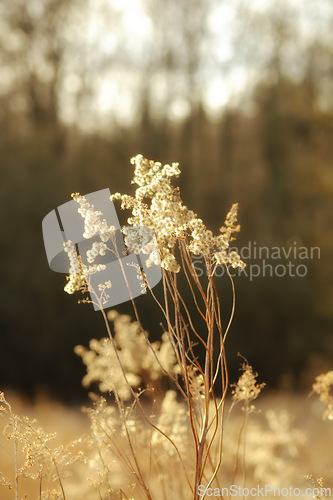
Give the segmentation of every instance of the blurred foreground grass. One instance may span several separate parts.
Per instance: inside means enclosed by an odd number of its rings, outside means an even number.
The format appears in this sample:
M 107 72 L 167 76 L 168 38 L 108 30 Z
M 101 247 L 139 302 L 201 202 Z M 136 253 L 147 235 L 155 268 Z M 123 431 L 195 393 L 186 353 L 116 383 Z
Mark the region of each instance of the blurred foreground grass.
M 248 417 L 246 428 L 246 487 L 268 484 L 276 485 L 281 488 L 306 488 L 307 484 L 304 476 L 309 474 L 316 478 L 323 477 L 325 488 L 333 488 L 332 450 L 333 446 L 333 427 L 330 421 L 322 420 L 323 406 L 316 397 L 310 397 L 306 394 L 276 393 L 268 392 L 259 398 L 255 409 Z M 46 433 L 57 433 L 52 446 L 65 445 L 90 433 L 90 420 L 80 407 L 67 407 L 41 396 L 34 404 L 30 404 L 17 394 L 9 393 L 5 397 L 10 403 L 15 414 L 37 420 Z M 221 469 L 219 473 L 220 487 L 233 484 L 244 486 L 241 453 L 237 458 L 243 421 L 243 413 L 239 407 L 234 408 L 228 417 L 231 401 L 227 400 L 225 416 L 224 455 Z M 70 474 L 62 480 L 67 500 L 82 498 L 84 494 L 90 500 L 101 498 L 129 498 L 118 493 L 116 485 L 114 492 L 102 497 L 88 476 L 94 466 L 91 453 L 84 441 L 80 444 L 84 459 L 71 465 Z M 0 420 L 0 469 L 14 484 L 15 480 L 13 442 L 4 436 L 5 418 Z M 40 496 L 38 480 L 20 478 L 19 499 L 62 498 L 50 487 L 46 495 Z M 10 500 L 15 498 L 15 490 L 2 486 L 0 490 L 0 500 Z M 176 498 L 171 485 L 166 483 L 163 498 Z M 115 485 L 122 484 L 121 469 L 115 463 Z M 25 458 L 21 452 L 19 459 L 19 466 L 23 465 Z M 142 498 L 133 491 L 133 498 Z M 237 472 L 235 467 L 238 461 Z

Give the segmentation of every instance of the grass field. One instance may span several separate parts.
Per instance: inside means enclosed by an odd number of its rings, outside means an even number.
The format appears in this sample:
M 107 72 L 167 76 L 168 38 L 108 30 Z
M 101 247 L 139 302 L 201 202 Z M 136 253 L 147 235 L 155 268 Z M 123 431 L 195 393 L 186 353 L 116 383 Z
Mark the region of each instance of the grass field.
M 228 418 L 226 410 L 224 453 L 222 464 L 219 474 L 219 487 L 233 485 L 249 487 L 262 487 L 266 484 L 281 488 L 305 488 L 309 485 L 303 476 L 311 475 L 315 478 L 323 477 L 325 487 L 333 487 L 332 451 L 333 447 L 333 427 L 331 421 L 322 421 L 323 405 L 314 397 L 309 398 L 306 394 L 267 393 L 259 397 L 254 411 L 250 414 L 246 425 L 247 447 L 245 451 L 246 475 L 242 469 L 242 452 L 239 450 L 238 471 L 234 477 L 239 436 L 243 421 L 243 415 L 239 408 L 234 408 Z M 14 394 L 8 394 L 6 399 L 10 401 L 14 412 L 19 415 L 37 419 L 46 433 L 57 433 L 53 446 L 57 446 L 68 443 L 91 431 L 88 416 L 79 408 L 68 408 L 42 398 L 34 405 L 29 405 L 21 398 Z M 86 456 L 86 464 L 82 458 L 68 467 L 70 475 L 62 480 L 67 499 L 87 498 L 92 500 L 100 498 L 97 486 L 93 486 L 92 455 L 88 445 L 84 441 L 79 446 Z M 150 465 L 150 481 L 152 485 L 152 498 L 191 498 L 190 493 L 185 491 L 179 496 L 179 486 L 184 479 L 175 477 L 178 465 L 171 475 L 171 468 L 162 470 L 165 477 L 155 481 L 154 468 Z M 2 434 L 5 422 L 4 417 L 0 422 L 1 429 L 0 452 L 0 471 L 7 475 L 13 485 L 15 475 L 13 441 L 8 439 Z M 109 466 L 109 476 L 111 487 L 115 491 L 123 489 L 124 499 L 131 489 L 124 488 L 124 482 L 128 481 L 128 472 L 114 461 L 114 472 Z M 39 480 L 19 478 L 19 498 L 39 499 Z M 14 490 L 1 486 L 1 500 L 15 499 Z M 59 492 L 52 495 L 52 483 L 48 488 L 48 495 L 43 494 L 42 498 L 63 498 Z M 121 498 L 121 494 L 109 492 L 101 498 Z M 133 498 L 141 498 L 141 493 L 134 488 Z M 22 452 L 19 456 L 20 467 L 25 459 Z M 169 457 L 170 462 L 177 462 L 176 457 Z M 288 498 L 295 495 L 282 495 Z M 165 452 L 161 447 L 161 456 Z M 172 483 L 176 485 L 174 493 Z M 230 407 L 229 399 L 226 406 Z

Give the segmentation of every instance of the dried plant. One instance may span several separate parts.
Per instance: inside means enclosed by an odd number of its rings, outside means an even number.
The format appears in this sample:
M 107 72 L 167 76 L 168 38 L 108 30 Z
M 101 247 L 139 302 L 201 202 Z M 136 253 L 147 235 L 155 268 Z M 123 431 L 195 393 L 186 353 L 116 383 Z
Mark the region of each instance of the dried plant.
M 320 375 L 316 377 L 315 382 L 313 385 L 313 391 L 317 393 L 321 402 L 325 404 L 327 408 L 326 409 L 323 414 L 323 419 L 333 420 L 333 370 L 328 372 Z
M 132 322 L 129 315 L 121 315 L 113 310 L 108 313 L 108 319 L 113 321 L 114 327 L 114 341 L 118 355 L 128 381 L 132 388 L 144 387 L 158 395 L 158 389 L 165 375 L 161 368 L 161 364 L 170 374 L 177 375 L 179 369 L 169 337 L 166 333 L 162 334 L 161 341 L 150 344 L 158 358 L 159 363 L 147 343 L 148 333 L 143 334 L 136 320 Z M 112 391 L 117 392 L 122 401 L 130 400 L 131 392 L 117 361 L 117 356 L 109 339 L 105 338 L 98 341 L 94 338 L 90 342 L 90 350 L 80 346 L 76 347 L 75 352 L 82 357 L 83 361 L 87 367 L 87 374 L 83 380 L 83 385 L 87 387 L 94 382 L 98 382 L 100 391 L 108 393 Z
M 51 441 L 55 438 L 55 434 L 48 434 L 40 427 L 35 419 L 32 420 L 25 416 L 21 417 L 13 413 L 11 406 L 4 397 L 4 393 L 0 392 L 0 407 L 1 415 L 6 418 L 6 424 L 3 432 L 5 437 L 9 440 L 13 442 L 14 484 L 6 477 L 2 475 L 0 484 L 6 486 L 10 489 L 14 488 L 15 494 L 15 499 L 19 499 L 19 482 L 20 478 L 28 478 L 39 482 L 39 499 L 43 498 L 66 499 L 66 495 L 63 482 L 72 464 L 76 461 L 82 459 L 82 451 L 74 452 L 77 442 L 73 442 L 66 446 L 52 446 Z M 20 466 L 19 462 L 19 456 L 24 455 L 24 461 Z
M 243 486 L 245 488 L 246 478 L 246 457 L 247 435 L 246 435 L 248 420 L 248 414 L 254 410 L 255 406 L 250 403 L 256 399 L 265 385 L 264 383 L 258 384 L 256 379 L 258 374 L 253 372 L 253 369 L 246 360 L 242 365 L 241 369 L 243 373 L 240 376 L 236 384 L 232 384 L 233 389 L 232 392 L 232 404 L 230 408 L 230 413 L 236 403 L 243 402 L 242 410 L 244 413 L 242 422 L 238 438 L 235 465 L 233 476 L 233 481 L 235 480 L 239 467 L 240 455 L 242 454 Z M 241 446 L 242 448 L 242 453 L 241 452 Z
M 160 260 L 163 273 L 164 302 L 159 302 L 151 289 L 152 296 L 161 310 L 166 322 L 166 329 L 160 346 L 150 342 L 147 334 L 142 327 L 136 306 L 132 300 L 137 323 L 134 336 L 122 339 L 119 333 L 112 334 L 106 314 L 102 311 L 109 337 L 108 341 L 92 341 L 89 353 L 80 346 L 77 351 L 89 367 L 85 383 L 96 380 L 103 371 L 100 389 L 113 391 L 120 413 L 124 417 L 123 401 L 132 399 L 144 418 L 172 447 L 181 465 L 194 498 L 198 498 L 197 490 L 204 477 L 209 486 L 214 480 L 221 465 L 223 412 L 228 385 L 228 375 L 225 352 L 225 341 L 233 314 L 233 307 L 227 328 L 223 332 L 219 299 L 214 280 L 216 266 L 221 265 L 244 268 L 244 264 L 236 252 L 227 252 L 233 237 L 241 228 L 237 224 L 237 204 L 233 205 L 218 236 L 214 235 L 195 214 L 184 205 L 181 199 L 179 189 L 172 186 L 171 179 L 180 175 L 178 164 L 165 165 L 145 159 L 140 154 L 131 160 L 135 167 L 133 182 L 138 185 L 134 197 L 117 193 L 111 196 L 111 200 L 121 200 L 121 209 L 129 209 L 133 212 L 127 222 L 134 227 L 140 226 L 154 231 L 159 253 L 151 258 Z M 145 382 L 145 390 L 150 388 L 147 373 L 158 379 L 163 374 L 180 394 L 187 405 L 187 416 L 192 436 L 194 451 L 194 477 L 188 473 L 179 445 L 173 435 L 169 435 L 147 415 L 141 401 L 141 384 Z M 94 263 L 96 258 L 108 251 L 108 241 L 112 240 L 115 249 L 114 227 L 108 227 L 100 212 L 90 205 L 85 198 L 76 193 L 72 196 L 79 204 L 79 212 L 84 219 L 84 238 L 99 236 L 100 242 L 94 242 L 92 248 L 87 251 L 87 259 L 91 267 L 83 265 L 73 245 L 68 241 L 65 245 L 71 264 L 70 274 L 65 290 L 70 293 L 77 291 L 86 291 L 90 276 L 101 269 Z M 125 227 L 124 234 L 128 252 L 142 250 L 142 235 L 138 238 L 137 233 Z M 184 273 L 192 299 L 192 304 L 185 303 L 178 287 L 177 275 L 180 271 Z M 195 271 L 192 255 L 202 255 L 206 274 L 206 283 L 200 281 Z M 204 322 L 199 330 L 193 323 L 190 311 L 194 305 Z M 103 296 L 112 282 L 94 292 L 98 304 L 103 306 Z M 199 361 L 194 343 L 199 343 L 205 352 L 204 361 Z M 211 452 L 214 441 L 219 443 L 219 453 L 213 457 Z M 137 470 L 143 488 L 148 490 L 144 476 Z M 216 391 L 218 385 L 222 386 L 222 397 L 218 398 Z M 169 392 L 164 396 L 169 398 L 176 392 Z
M 258 384 L 256 379 L 258 374 L 253 372 L 253 368 L 246 361 L 241 368 L 243 372 L 239 378 L 236 384 L 231 385 L 235 388 L 232 390 L 233 404 L 240 402 L 243 402 L 242 410 L 246 412 L 253 411 L 255 407 L 249 403 L 256 399 L 265 385 L 265 383 Z
M 110 199 L 120 201 L 122 209 L 131 210 L 127 228 L 123 228 L 124 240 L 128 253 L 147 253 L 152 263 L 160 263 L 162 268 L 163 299 L 159 300 L 149 286 L 142 269 L 138 271 L 163 317 L 160 341 L 151 341 L 148 333 L 143 327 L 135 301 L 131 299 L 134 317 L 104 310 L 109 291 L 116 284 L 111 281 L 99 284 L 98 289 L 92 288 L 91 277 L 106 268 L 97 260 L 112 251 L 121 263 L 114 226 L 109 226 L 101 213 L 77 192 L 72 195 L 84 220 L 83 239 L 95 238 L 85 257 L 89 264 L 84 264 L 70 240 L 63 245 L 71 263 L 65 291 L 70 294 L 90 291 L 91 297 L 80 302 L 94 302 L 102 312 L 108 338 L 90 340 L 89 349 L 78 345 L 75 350 L 88 369 L 82 384 L 87 387 L 95 383 L 103 396 L 91 393 L 92 407 L 84 409 L 90 420 L 90 434 L 80 439 L 81 452 L 74 452 L 77 441 L 65 447 L 50 446 L 54 435 L 47 434 L 33 420 L 15 415 L 1 392 L 0 413 L 7 418 L 4 434 L 13 444 L 13 480 L 0 472 L 0 485 L 13 489 L 18 500 L 20 478 L 29 477 L 39 482 L 39 499 L 60 499 L 74 500 L 86 497 L 90 500 L 177 498 L 198 500 L 207 496 L 208 487 L 220 487 L 226 420 L 224 416 L 229 383 L 225 344 L 234 313 L 235 292 L 228 266 L 242 268 L 246 266 L 235 251 L 229 251 L 230 245 L 240 228 L 237 222 L 237 203 L 232 206 L 218 235 L 213 235 L 200 218 L 183 204 L 178 188 L 170 181 L 181 173 L 178 164 L 162 165 L 138 155 L 131 160 L 135 168 L 133 182 L 138 186 L 134 196 L 116 193 Z M 241 458 L 244 486 L 248 470 L 257 480 L 278 482 L 278 477 L 297 455 L 304 442 L 303 434 L 291 428 L 286 414 L 266 413 L 269 429 L 264 432 L 255 426 L 248 426 L 248 415 L 254 411 L 253 401 L 257 398 L 264 385 L 257 382 L 257 375 L 245 359 L 238 382 L 232 385 L 232 410 L 238 401 L 242 403 L 243 416 L 238 437 L 227 451 L 236 456 L 232 478 L 236 477 Z M 223 329 L 221 305 L 214 277 L 217 266 L 225 266 L 229 277 L 233 302 Z M 332 418 L 332 371 L 317 378 L 313 388 L 328 407 L 324 416 Z M 192 257 L 202 256 L 203 277 L 198 277 Z M 69 470 L 77 476 L 74 482 L 65 482 Z M 155 235 L 157 248 L 150 246 L 151 229 Z M 24 465 L 18 465 L 22 451 L 25 455 Z M 184 282 L 190 299 L 185 303 Z

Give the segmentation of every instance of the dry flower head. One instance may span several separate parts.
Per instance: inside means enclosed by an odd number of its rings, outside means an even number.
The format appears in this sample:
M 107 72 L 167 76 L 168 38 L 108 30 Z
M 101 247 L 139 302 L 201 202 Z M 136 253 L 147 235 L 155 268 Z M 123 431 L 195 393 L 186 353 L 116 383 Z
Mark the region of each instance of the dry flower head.
M 323 414 L 323 419 L 333 420 L 333 370 L 328 372 L 320 375 L 316 377 L 315 382 L 313 385 L 313 389 L 319 396 L 320 401 L 326 405 L 327 407 Z
M 171 185 L 171 178 L 179 176 L 180 172 L 178 162 L 163 166 L 161 163 L 146 159 L 141 155 L 137 155 L 130 160 L 135 167 L 134 178 L 132 182 L 138 185 L 134 197 L 124 194 L 116 193 L 111 196 L 111 200 L 121 200 L 121 209 L 132 209 L 132 215 L 127 222 L 132 226 L 143 226 L 149 228 L 154 232 L 160 253 L 162 268 L 176 273 L 180 271 L 180 266 L 174 254 L 176 243 L 184 239 L 189 250 L 193 255 L 202 255 L 216 265 L 224 264 L 242 268 L 245 266 L 236 252 L 227 252 L 234 233 L 239 232 L 240 226 L 236 224 L 238 204 L 234 204 L 226 218 L 224 226 L 220 228 L 220 234 L 216 236 L 208 229 L 197 215 L 186 207 L 181 200 L 179 190 Z
M 255 409 L 253 405 L 249 406 L 250 402 L 256 399 L 265 385 L 265 383 L 258 384 L 256 379 L 257 379 L 258 374 L 253 372 L 253 368 L 247 363 L 243 363 L 242 368 L 241 368 L 243 372 L 239 378 L 236 384 L 232 384 L 234 388 L 232 392 L 233 402 L 235 403 L 240 402 L 244 402 L 244 406 L 243 409 L 247 411 Z

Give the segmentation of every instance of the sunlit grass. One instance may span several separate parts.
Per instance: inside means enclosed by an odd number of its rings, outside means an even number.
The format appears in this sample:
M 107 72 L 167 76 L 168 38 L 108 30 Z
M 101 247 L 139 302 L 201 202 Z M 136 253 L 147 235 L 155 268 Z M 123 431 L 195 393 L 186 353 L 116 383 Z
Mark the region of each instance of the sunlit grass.
M 332 479 L 330 458 L 333 441 L 332 414 L 332 371 L 317 377 L 313 387 L 324 407 L 318 412 L 318 399 L 298 396 L 262 396 L 265 384 L 244 357 L 238 382 L 229 380 L 226 344 L 235 309 L 235 291 L 229 267 L 243 269 L 246 265 L 230 245 L 241 228 L 237 223 L 237 203 L 232 206 L 218 235 L 214 235 L 197 215 L 182 203 L 179 189 L 172 186 L 171 179 L 181 174 L 177 163 L 162 166 L 139 155 L 132 159 L 135 169 L 133 182 L 139 186 L 134 196 L 115 194 L 110 199 L 120 200 L 122 209 L 130 209 L 129 227 L 124 230 L 126 251 L 146 256 L 146 270 L 153 263 L 162 267 L 163 298 L 159 300 L 149 286 L 144 270 L 138 266 L 138 276 L 146 285 L 152 302 L 162 313 L 164 330 L 159 341 L 151 341 L 149 332 L 144 329 L 129 286 L 134 318 L 113 311 L 106 312 L 110 290 L 118 284 L 111 280 L 93 287 L 90 278 L 106 267 L 97 260 L 111 250 L 121 262 L 113 225 L 109 227 L 102 213 L 76 192 L 73 197 L 84 220 L 83 238 L 99 238 L 86 253 L 87 265 L 71 240 L 63 243 L 70 262 L 65 291 L 70 294 L 83 293 L 85 304 L 94 303 L 102 313 L 107 336 L 100 340 L 92 338 L 88 347 L 77 346 L 76 351 L 86 365 L 87 373 L 83 380 L 84 387 L 97 386 L 99 394 L 91 393 L 91 405 L 81 411 L 67 409 L 45 401 L 30 409 L 0 393 L 0 413 L 3 425 L 0 458 L 3 498 L 71 499 L 199 499 L 217 495 L 221 488 L 236 485 L 242 488 L 260 485 L 303 489 L 309 484 L 321 486 Z M 218 265 L 224 265 L 230 278 L 230 288 L 233 300 L 231 311 L 224 311 L 215 282 L 215 270 Z M 192 255 L 202 255 L 206 273 L 201 279 L 196 275 Z M 182 274 L 191 298 L 190 303 L 185 302 L 179 278 Z M 155 246 L 151 247 L 145 236 L 147 228 L 155 233 Z M 323 492 L 313 495 L 318 499 L 324 496 Z M 200 320 L 194 321 L 193 310 Z

